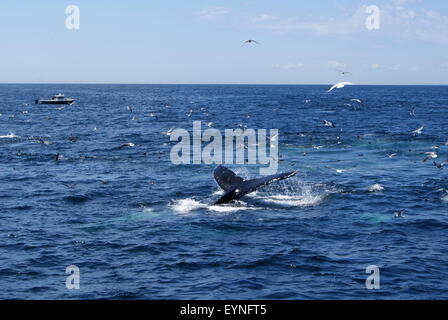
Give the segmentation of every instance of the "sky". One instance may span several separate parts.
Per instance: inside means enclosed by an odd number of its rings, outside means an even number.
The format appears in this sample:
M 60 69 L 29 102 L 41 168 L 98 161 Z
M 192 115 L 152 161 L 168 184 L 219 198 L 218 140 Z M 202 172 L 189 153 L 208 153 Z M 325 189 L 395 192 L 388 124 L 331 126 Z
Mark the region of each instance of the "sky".
M 330 0 L 313 1 L 297 0 L 238 0 L 207 1 L 199 0 L 122 0 L 1 0 L 0 5 L 0 83 L 125 83 L 174 84 L 329 84 L 344 80 L 360 84 L 448 84 L 448 0 Z M 66 7 L 75 4 L 79 9 L 79 29 L 71 30 L 66 27 Z M 379 29 L 369 30 L 365 24 L 370 15 L 365 8 L 372 5 L 379 8 Z M 256 39 L 260 44 L 240 45 L 247 39 Z M 343 70 L 351 73 L 343 76 L 336 70 Z

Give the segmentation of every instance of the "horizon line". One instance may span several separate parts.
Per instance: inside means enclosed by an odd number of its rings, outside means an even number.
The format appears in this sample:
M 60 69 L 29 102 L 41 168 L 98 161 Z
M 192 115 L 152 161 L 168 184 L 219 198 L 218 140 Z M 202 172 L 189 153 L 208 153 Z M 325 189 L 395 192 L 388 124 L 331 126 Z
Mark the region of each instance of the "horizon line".
M 205 85 L 221 85 L 225 86 L 238 85 L 265 86 L 330 86 L 335 83 L 321 83 L 317 84 L 303 83 L 160 83 L 126 82 L 121 83 L 119 82 L 0 82 L 0 85 L 14 85 L 18 84 L 29 85 Z M 447 84 L 440 83 L 442 84 L 367 84 L 361 83 L 359 84 L 355 84 L 355 86 L 448 86 L 448 82 Z

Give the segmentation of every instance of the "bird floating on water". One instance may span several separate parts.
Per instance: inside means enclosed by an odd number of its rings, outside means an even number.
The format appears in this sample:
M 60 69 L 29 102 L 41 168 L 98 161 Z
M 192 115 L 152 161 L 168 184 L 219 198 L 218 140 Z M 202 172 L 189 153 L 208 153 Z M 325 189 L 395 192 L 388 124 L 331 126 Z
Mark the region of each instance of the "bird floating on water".
M 434 160 L 433 162 L 434 166 L 438 168 L 439 169 L 443 169 L 443 168 L 447 163 L 448 165 L 448 161 L 447 161 L 440 163 L 436 163 Z

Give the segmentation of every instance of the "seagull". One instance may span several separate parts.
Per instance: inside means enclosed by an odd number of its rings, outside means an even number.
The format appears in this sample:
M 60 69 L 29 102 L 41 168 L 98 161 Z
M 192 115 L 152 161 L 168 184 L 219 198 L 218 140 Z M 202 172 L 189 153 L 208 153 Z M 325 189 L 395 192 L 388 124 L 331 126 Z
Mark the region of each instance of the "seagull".
M 324 126 L 329 127 L 335 128 L 335 125 L 330 121 L 324 120 Z
M 362 104 L 363 103 L 362 100 L 358 99 L 352 99 L 349 101 L 356 102 Z
M 257 41 L 250 39 L 245 41 L 244 42 L 241 46 L 242 47 L 246 44 L 254 43 L 255 44 L 259 44 Z
M 389 154 L 388 157 L 391 158 L 395 157 L 397 154 L 398 153 L 392 153 L 394 154 Z
M 276 141 L 278 136 L 278 134 L 276 134 L 270 138 L 270 141 Z
M 349 74 L 351 73 L 346 71 L 340 70 L 335 70 L 341 73 L 343 75 Z
M 421 127 L 413 131 L 412 132 L 413 135 L 416 136 L 414 135 L 418 135 L 422 134 L 422 132 L 424 128 L 424 126 L 421 126 Z
M 122 149 L 126 147 L 134 147 L 135 145 L 134 143 L 130 142 L 128 143 L 126 143 L 122 145 L 119 147 L 118 148 L 118 149 Z
M 447 163 L 448 165 L 448 161 L 446 161 L 442 163 L 436 163 L 434 160 L 433 163 L 438 169 L 442 169 Z
M 163 132 L 161 133 L 168 135 L 166 136 L 170 136 L 171 135 L 173 130 L 174 130 L 174 128 L 170 128 L 167 132 Z
M 428 156 L 422 161 L 425 162 L 429 159 L 436 159 L 438 156 L 436 152 L 426 152 L 424 153 Z
M 410 112 L 411 117 L 412 116 L 413 116 L 417 115 L 415 113 L 415 108 L 412 108 Z
M 330 92 L 336 88 L 338 89 L 343 88 L 347 85 L 354 85 L 353 83 L 349 82 L 340 82 L 336 84 L 329 89 L 328 92 Z
M 131 106 L 127 106 L 127 110 L 131 112 L 132 114 L 133 110 L 133 107 Z

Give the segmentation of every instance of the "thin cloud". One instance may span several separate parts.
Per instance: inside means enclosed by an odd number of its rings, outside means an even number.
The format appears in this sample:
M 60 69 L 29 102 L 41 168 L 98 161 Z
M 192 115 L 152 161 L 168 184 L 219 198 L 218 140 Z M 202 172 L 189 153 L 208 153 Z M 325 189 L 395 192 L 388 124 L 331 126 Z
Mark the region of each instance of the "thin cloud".
M 251 19 L 255 22 L 262 22 L 278 20 L 279 18 L 275 16 L 267 14 L 263 14 Z
M 333 69 L 344 69 L 348 66 L 344 63 L 339 62 L 337 61 L 331 60 L 327 62 L 327 67 Z
M 211 20 L 219 17 L 224 15 L 228 13 L 230 11 L 226 8 L 222 7 L 212 7 L 210 8 L 206 8 L 199 12 L 199 17 L 202 19 L 207 20 Z
M 284 70 L 288 70 L 299 69 L 303 67 L 304 66 L 303 63 L 300 62 L 296 63 L 288 62 L 288 63 L 281 65 L 276 65 L 276 67 Z
M 400 39 L 433 42 L 438 43 L 448 43 L 448 17 L 436 11 L 424 9 L 416 11 L 406 7 L 406 1 L 394 0 L 380 7 L 380 30 L 375 30 L 375 32 L 381 32 L 387 35 Z M 366 11 L 367 6 L 360 6 L 347 15 L 338 18 L 326 17 L 304 21 L 303 18 L 289 17 L 276 17 L 265 14 L 257 18 L 253 19 L 254 27 L 263 29 L 273 33 L 306 33 L 319 36 L 336 35 L 349 35 L 374 32 L 366 28 L 366 20 L 369 15 Z

